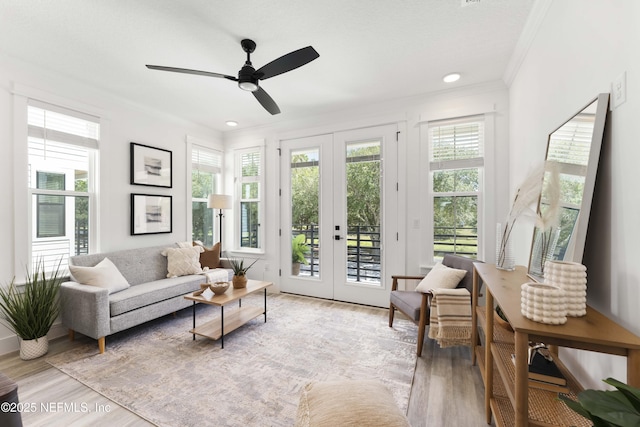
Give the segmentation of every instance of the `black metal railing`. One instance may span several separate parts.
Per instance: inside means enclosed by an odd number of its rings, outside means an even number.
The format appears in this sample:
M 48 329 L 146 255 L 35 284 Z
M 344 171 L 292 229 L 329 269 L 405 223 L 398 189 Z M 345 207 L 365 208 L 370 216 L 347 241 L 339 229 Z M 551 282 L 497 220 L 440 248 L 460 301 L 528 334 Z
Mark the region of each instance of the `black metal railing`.
M 349 227 L 347 231 L 347 275 L 349 281 L 380 281 L 381 267 L 381 235 L 379 226 L 358 225 Z M 306 242 L 310 249 L 309 253 L 305 256 L 307 263 L 300 266 L 300 275 L 314 277 L 319 275 L 320 270 L 319 247 L 320 227 L 315 224 L 305 224 L 303 225 L 293 225 L 292 230 L 293 237 L 303 233 L 306 238 Z
M 89 237 L 88 220 L 84 219 L 77 219 L 75 222 L 75 255 L 85 254 L 89 254 Z
M 473 258 L 477 257 L 478 249 L 478 233 L 476 227 L 460 227 L 456 228 L 448 227 L 434 227 L 434 256 L 438 258 L 444 256 L 444 254 L 456 254 L 465 256 L 469 256 Z

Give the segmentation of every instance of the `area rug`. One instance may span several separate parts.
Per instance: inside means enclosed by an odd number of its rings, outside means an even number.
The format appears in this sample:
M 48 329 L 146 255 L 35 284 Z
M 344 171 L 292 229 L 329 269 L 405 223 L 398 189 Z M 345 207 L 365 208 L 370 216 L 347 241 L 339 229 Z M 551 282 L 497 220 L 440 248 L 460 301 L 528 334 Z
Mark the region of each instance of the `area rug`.
M 309 382 L 344 379 L 377 379 L 391 391 L 399 407 L 406 412 L 416 361 L 415 349 L 416 337 L 415 325 L 404 319 L 395 319 L 393 328 L 388 328 L 388 310 L 284 294 L 275 294 L 268 297 L 267 323 L 261 315 L 225 337 L 223 350 L 219 342 L 200 337 L 194 341 L 188 331 L 192 325 L 192 312 L 190 308 L 117 334 L 107 337 L 107 351 L 100 356 L 96 344 L 83 345 L 47 359 L 51 365 L 140 416 L 160 426 L 290 426 L 294 423 L 301 389 Z M 197 325 L 220 315 L 220 308 L 204 305 L 197 305 Z M 243 299 L 242 304 L 263 305 L 263 295 L 253 295 Z

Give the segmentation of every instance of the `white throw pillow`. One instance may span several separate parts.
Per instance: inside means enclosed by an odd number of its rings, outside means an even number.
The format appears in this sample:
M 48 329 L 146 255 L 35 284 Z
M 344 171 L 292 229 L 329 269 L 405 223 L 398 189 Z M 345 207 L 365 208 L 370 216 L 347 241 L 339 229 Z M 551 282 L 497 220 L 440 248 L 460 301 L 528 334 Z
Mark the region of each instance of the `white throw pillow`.
M 437 263 L 422 281 L 416 286 L 416 291 L 425 293 L 433 289 L 439 288 L 454 289 L 466 275 L 467 271 L 453 268 Z
M 105 258 L 95 266 L 91 267 L 69 265 L 69 269 L 72 277 L 76 282 L 87 285 L 95 286 L 108 289 L 110 294 L 129 288 L 130 285 L 124 276 L 119 271 L 112 261 L 107 258 Z
M 179 248 L 168 248 L 163 251 L 162 255 L 167 256 L 168 262 L 168 272 L 167 277 L 174 277 L 202 273 L 202 269 L 199 260 L 203 248 L 199 246 L 189 246 L 191 247 Z

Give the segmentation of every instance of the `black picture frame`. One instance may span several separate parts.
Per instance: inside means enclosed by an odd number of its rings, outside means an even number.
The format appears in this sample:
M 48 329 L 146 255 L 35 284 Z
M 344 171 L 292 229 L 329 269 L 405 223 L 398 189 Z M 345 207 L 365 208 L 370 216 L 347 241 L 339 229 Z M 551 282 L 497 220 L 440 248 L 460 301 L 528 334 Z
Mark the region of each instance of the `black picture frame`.
M 135 185 L 142 185 L 155 187 L 172 188 L 172 151 L 132 142 L 130 144 L 130 184 Z
M 131 193 L 131 235 L 159 234 L 172 232 L 172 196 L 162 195 Z

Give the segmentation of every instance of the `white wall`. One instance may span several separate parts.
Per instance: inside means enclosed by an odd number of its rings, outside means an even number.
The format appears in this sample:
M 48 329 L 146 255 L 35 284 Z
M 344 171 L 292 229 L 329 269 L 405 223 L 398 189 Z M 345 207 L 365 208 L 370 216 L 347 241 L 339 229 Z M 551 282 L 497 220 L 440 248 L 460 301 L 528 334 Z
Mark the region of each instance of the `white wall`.
M 20 219 L 14 217 L 14 176 L 25 172 L 25 166 L 13 166 L 13 88 L 15 83 L 45 101 L 60 104 L 68 107 L 85 106 L 93 112 L 97 111 L 105 121 L 100 144 L 99 235 L 99 251 L 105 251 L 167 244 L 182 240 L 191 240 L 186 231 L 186 215 L 190 197 L 185 190 L 187 185 L 186 164 L 191 159 L 186 157 L 186 136 L 189 135 L 218 145 L 222 144 L 219 132 L 136 106 L 100 90 L 30 66 L 10 58 L 0 56 L 0 148 L 0 198 L 5 201 L 0 211 L 0 232 L 2 244 L 0 248 L 0 284 L 7 284 L 14 275 L 23 273 L 22 269 L 16 273 L 16 266 L 25 266 L 27 261 L 20 256 L 14 257 L 15 239 L 27 239 L 19 227 Z M 173 154 L 173 189 L 166 189 L 129 185 L 129 142 L 136 142 L 170 150 Z M 130 193 L 146 193 L 173 195 L 173 232 L 169 234 L 130 236 Z M 17 349 L 17 341 L 12 333 L 0 325 L 0 354 Z M 59 333 L 59 326 L 53 333 Z
M 510 183 L 519 183 L 533 163 L 544 156 L 548 134 L 602 92 L 609 92 L 613 80 L 623 72 L 627 72 L 627 101 L 609 114 L 584 258 L 588 271 L 588 303 L 640 336 L 640 272 L 638 261 L 640 254 L 640 200 L 635 189 L 640 152 L 638 121 L 640 114 L 640 57 L 637 50 L 640 45 L 640 33 L 637 26 L 640 21 L 640 3 L 626 0 L 605 1 L 555 0 L 551 5 L 527 54 L 510 87 Z M 611 376 L 626 381 L 626 362 L 623 358 L 586 352 L 566 351 L 561 355 L 586 388 L 603 388 L 601 379 Z M 526 265 L 531 233 L 530 229 L 518 235 L 518 263 Z

